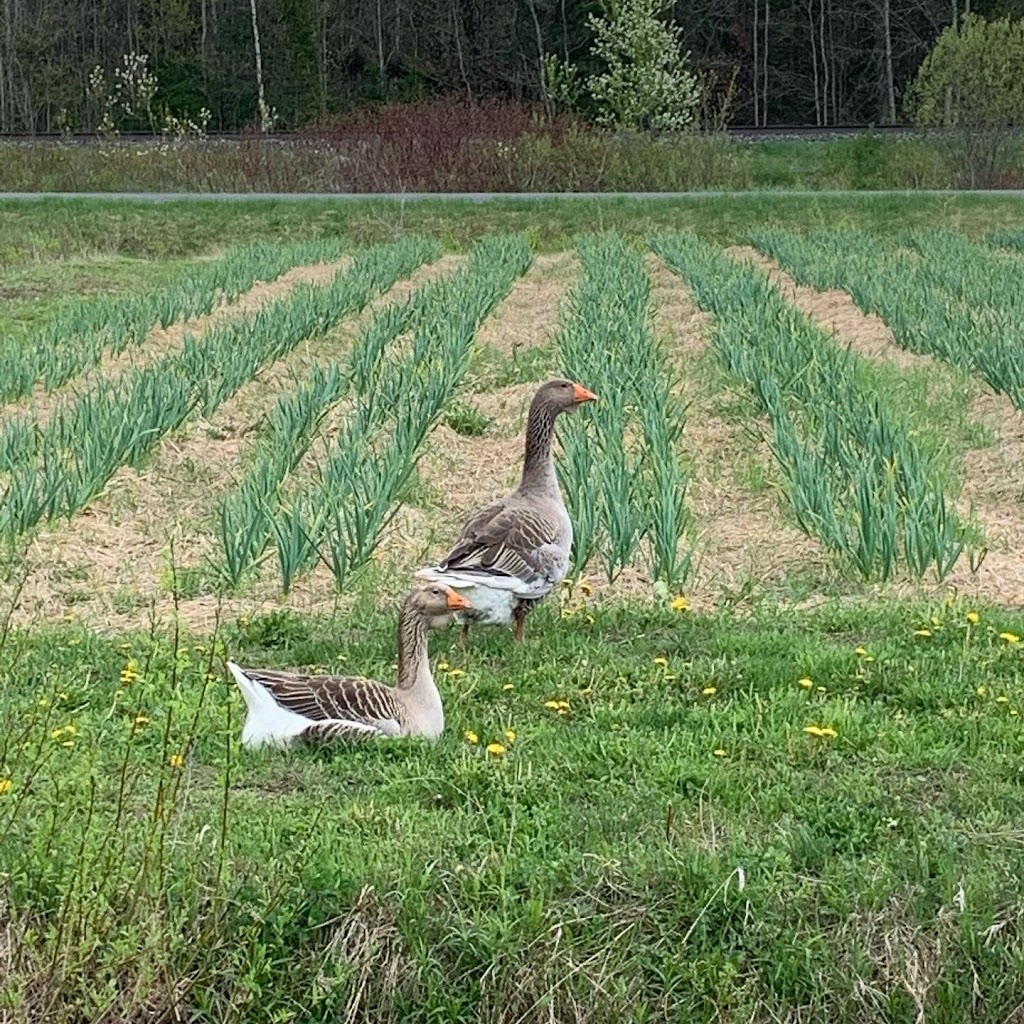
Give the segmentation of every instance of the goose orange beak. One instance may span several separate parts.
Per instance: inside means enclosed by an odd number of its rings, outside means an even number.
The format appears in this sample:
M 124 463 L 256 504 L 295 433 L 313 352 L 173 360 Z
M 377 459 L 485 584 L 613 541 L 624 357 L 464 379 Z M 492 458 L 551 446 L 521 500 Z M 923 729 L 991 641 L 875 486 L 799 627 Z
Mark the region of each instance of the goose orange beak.
M 580 384 L 576 383 L 574 386 L 574 399 L 576 403 L 583 403 L 589 401 L 596 401 L 599 397 L 591 391 Z
M 450 610 L 463 609 L 467 609 L 472 607 L 471 603 L 467 598 L 460 594 L 452 588 L 447 588 L 447 606 Z

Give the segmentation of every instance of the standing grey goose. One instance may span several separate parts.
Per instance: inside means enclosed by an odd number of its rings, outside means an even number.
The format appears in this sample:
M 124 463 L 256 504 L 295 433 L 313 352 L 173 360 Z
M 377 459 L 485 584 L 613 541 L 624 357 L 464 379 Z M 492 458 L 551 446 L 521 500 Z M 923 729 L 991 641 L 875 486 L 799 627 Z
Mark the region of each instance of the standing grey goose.
M 242 736 L 243 746 L 257 747 L 267 743 L 285 747 L 297 740 L 315 743 L 358 740 L 374 737 L 422 736 L 436 740 L 444 730 L 444 715 L 440 696 L 430 670 L 427 649 L 427 629 L 446 626 L 457 609 L 469 609 L 469 600 L 443 584 L 433 583 L 416 586 L 406 598 L 401 609 L 398 628 L 398 680 L 396 688 L 361 677 L 314 675 L 242 668 L 230 660 L 227 664 L 241 691 L 248 710 Z
M 515 620 L 517 641 L 524 638 L 526 616 L 535 602 L 543 598 L 567 576 L 573 531 L 556 475 L 553 454 L 554 423 L 558 415 L 597 398 L 590 390 L 565 378 L 546 381 L 537 391 L 529 408 L 521 482 L 514 491 L 482 508 L 467 521 L 449 554 L 435 566 L 422 569 L 416 575 L 468 593 L 473 608 L 454 617 L 463 624 L 461 639 L 465 641 L 471 623 L 503 624 Z

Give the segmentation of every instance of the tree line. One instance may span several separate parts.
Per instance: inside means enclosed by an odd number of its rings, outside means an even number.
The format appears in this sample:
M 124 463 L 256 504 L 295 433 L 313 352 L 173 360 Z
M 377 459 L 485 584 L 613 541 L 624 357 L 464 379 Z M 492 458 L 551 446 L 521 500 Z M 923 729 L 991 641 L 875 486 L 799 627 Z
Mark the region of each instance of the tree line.
M 0 0 L 0 131 L 96 130 L 103 118 L 103 99 L 96 87 L 97 67 L 112 84 L 126 54 L 144 55 L 157 83 L 154 105 L 191 117 L 207 110 L 209 130 L 230 130 L 271 124 L 291 128 L 321 122 L 368 103 L 454 93 L 471 99 L 501 97 L 542 102 L 547 57 L 575 63 L 584 73 L 595 70 L 589 16 L 607 8 L 594 0 L 438 0 L 427 5 L 416 0 Z M 892 123 L 903 119 L 903 97 L 914 74 L 944 28 L 970 14 L 1024 16 L 1024 0 L 676 0 L 667 4 L 663 16 L 679 27 L 691 70 L 704 86 L 705 116 L 720 122 L 724 108 L 733 123 L 742 125 Z M 133 110 L 141 128 L 152 110 Z

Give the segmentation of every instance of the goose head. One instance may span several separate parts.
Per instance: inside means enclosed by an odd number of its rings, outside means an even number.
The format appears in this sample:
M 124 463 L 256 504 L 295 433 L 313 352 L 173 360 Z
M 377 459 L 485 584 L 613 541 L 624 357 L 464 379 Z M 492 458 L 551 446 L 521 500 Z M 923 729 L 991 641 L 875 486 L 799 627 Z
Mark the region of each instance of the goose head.
M 598 396 L 582 385 L 564 378 L 555 378 L 544 383 L 535 394 L 532 404 L 545 408 L 555 415 L 564 412 L 573 412 L 584 403 L 597 400 Z
M 428 628 L 438 629 L 447 625 L 455 612 L 473 607 L 471 602 L 464 596 L 445 584 L 432 582 L 419 585 L 412 589 L 405 600 L 404 609 L 427 624 Z

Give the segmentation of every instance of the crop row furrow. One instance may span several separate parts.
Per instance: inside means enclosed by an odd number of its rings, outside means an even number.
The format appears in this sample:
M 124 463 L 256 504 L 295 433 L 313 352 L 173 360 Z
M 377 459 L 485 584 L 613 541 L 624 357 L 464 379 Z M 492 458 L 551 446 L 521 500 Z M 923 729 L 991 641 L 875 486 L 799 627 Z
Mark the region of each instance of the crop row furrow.
M 892 243 L 853 232 L 815 232 L 805 235 L 767 228 L 752 235 L 754 244 L 775 258 L 802 283 L 818 288 L 840 288 L 848 290 L 862 310 L 879 315 L 889 324 L 898 343 L 913 352 L 935 356 L 963 370 L 980 374 L 998 392 L 1005 392 L 1018 408 L 1024 408 L 1024 361 L 1020 357 L 1021 340 L 1024 335 L 1024 301 L 1015 267 L 1017 258 L 998 257 L 944 232 L 916 233 L 907 238 L 919 251 L 916 259 L 896 251 Z M 992 289 L 987 277 L 999 284 Z
M 304 339 L 323 335 L 343 318 L 363 308 L 375 296 L 412 271 L 434 247 L 419 240 L 405 240 L 394 245 L 372 247 L 357 254 L 350 268 L 323 286 L 300 285 L 285 298 L 235 320 L 220 323 L 198 337 L 188 336 L 182 351 L 140 371 L 132 371 L 115 380 L 102 380 L 94 389 L 59 407 L 44 428 L 37 429 L 31 445 L 33 456 L 10 466 L 0 518 L 0 536 L 14 537 L 43 520 L 72 515 L 96 495 L 122 463 L 134 464 L 167 433 L 181 425 L 196 407 L 207 415 L 248 381 L 261 366 L 279 358 Z
M 582 568 L 596 553 L 610 581 L 619 574 L 645 540 L 649 542 L 651 566 L 655 579 L 669 587 L 679 585 L 689 573 L 693 550 L 679 551 L 690 522 L 685 502 L 687 477 L 677 451 L 685 417 L 669 362 L 652 331 L 651 282 L 640 254 L 615 234 L 581 238 L 578 248 L 584 276 L 574 291 L 558 341 L 565 371 L 597 392 L 601 400 L 585 422 L 570 422 L 566 429 L 560 472 L 574 524 L 574 564 Z
M 273 246 L 263 242 L 231 248 L 222 258 L 184 270 L 172 284 L 142 295 L 116 296 L 80 302 L 53 319 L 28 338 L 0 347 L 0 401 L 12 401 L 28 394 L 40 383 L 49 392 L 98 363 L 105 352 L 117 354 L 129 347 L 141 345 L 151 330 L 207 314 L 218 304 L 233 301 L 259 281 L 272 281 L 295 265 L 338 260 L 346 247 L 344 241 L 332 239 Z
M 277 553 L 283 588 L 287 591 L 298 574 L 320 560 L 329 566 L 339 587 L 372 556 L 382 532 L 396 513 L 418 459 L 419 448 L 465 373 L 479 326 L 528 268 L 533 257 L 529 245 L 519 236 L 496 236 L 482 241 L 471 251 L 466 270 L 430 284 L 400 312 L 391 313 L 392 321 L 386 327 L 371 325 L 350 368 L 352 410 L 309 479 L 276 506 L 272 521 L 273 543 Z M 410 350 L 389 354 L 385 346 L 396 325 L 404 325 L 412 335 Z
M 787 303 L 762 270 L 733 260 L 689 232 L 656 237 L 651 245 L 691 287 L 697 303 L 716 317 L 712 345 L 726 370 L 750 389 L 770 419 L 773 433 L 769 442 L 782 471 L 789 503 L 802 529 L 851 562 L 865 579 L 891 577 L 901 562 L 913 575 L 922 576 L 933 566 L 939 578 L 946 576 L 965 547 L 965 530 L 944 491 L 938 465 L 917 445 L 909 424 L 882 397 L 871 366 L 848 351 L 840 350 L 824 331 Z

